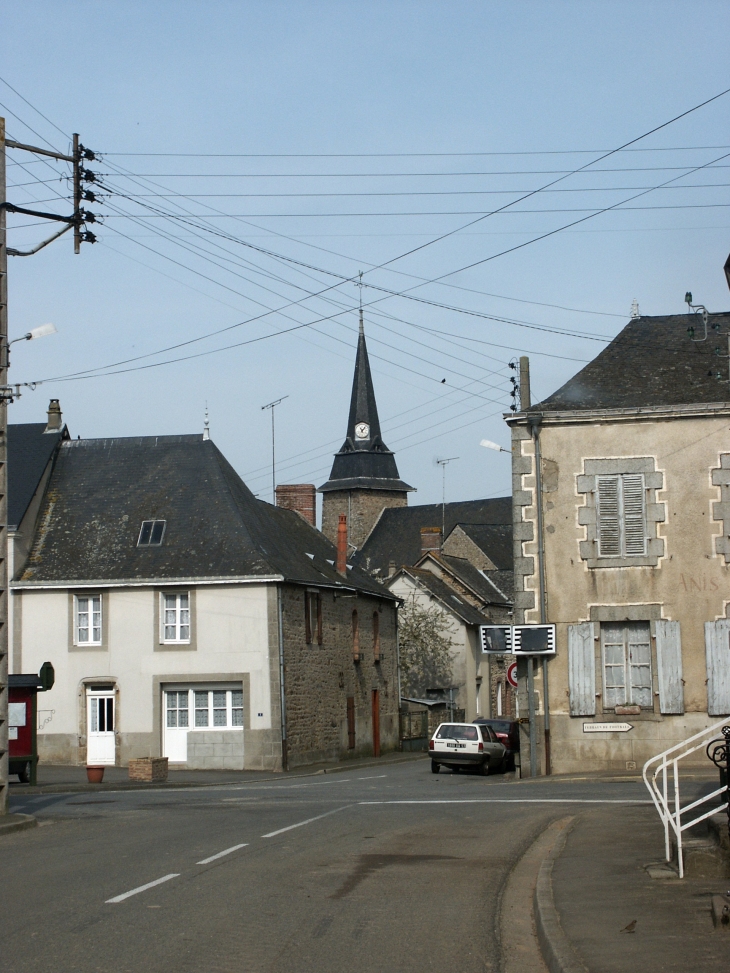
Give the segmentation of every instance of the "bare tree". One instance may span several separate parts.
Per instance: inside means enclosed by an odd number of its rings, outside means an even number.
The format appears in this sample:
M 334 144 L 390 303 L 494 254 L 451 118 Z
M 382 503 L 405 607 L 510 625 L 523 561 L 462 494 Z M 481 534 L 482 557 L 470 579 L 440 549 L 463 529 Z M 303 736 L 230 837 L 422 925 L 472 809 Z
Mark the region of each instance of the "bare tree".
M 448 617 L 436 605 L 422 606 L 412 596 L 399 611 L 399 639 L 403 695 L 423 698 L 428 690 L 437 687 L 449 687 L 452 682 L 452 666 L 451 641 L 448 635 Z

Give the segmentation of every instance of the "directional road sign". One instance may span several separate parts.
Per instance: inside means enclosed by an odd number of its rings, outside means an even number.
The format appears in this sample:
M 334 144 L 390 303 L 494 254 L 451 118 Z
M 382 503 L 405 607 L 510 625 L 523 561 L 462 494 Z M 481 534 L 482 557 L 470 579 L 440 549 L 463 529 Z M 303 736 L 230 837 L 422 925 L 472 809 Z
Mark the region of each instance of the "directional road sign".
M 596 732 L 627 732 L 633 729 L 633 725 L 629 723 L 608 722 L 602 723 L 583 723 L 583 730 L 585 733 Z

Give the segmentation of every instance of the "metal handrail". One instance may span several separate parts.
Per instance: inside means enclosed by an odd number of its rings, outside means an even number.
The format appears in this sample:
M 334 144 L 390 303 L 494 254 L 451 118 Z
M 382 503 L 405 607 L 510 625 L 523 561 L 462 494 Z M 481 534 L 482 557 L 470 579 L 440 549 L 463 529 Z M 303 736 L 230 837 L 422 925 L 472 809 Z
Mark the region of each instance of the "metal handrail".
M 727 722 L 726 718 L 646 761 L 643 768 L 643 779 L 661 819 L 665 833 L 665 856 L 667 861 L 671 861 L 670 827 L 674 833 L 676 840 L 679 877 L 684 878 L 682 833 L 696 824 L 721 811 L 729 808 L 728 801 L 720 805 L 715 804 L 712 809 L 695 818 L 686 821 L 682 819 L 687 812 L 695 809 L 724 794 L 728 795 L 728 789 L 724 786 L 685 806 L 681 807 L 679 779 L 679 761 L 705 747 L 709 738 L 716 735 Z M 673 808 L 670 804 L 668 784 L 668 772 L 670 768 L 673 779 Z M 656 780 L 661 774 L 661 784 Z

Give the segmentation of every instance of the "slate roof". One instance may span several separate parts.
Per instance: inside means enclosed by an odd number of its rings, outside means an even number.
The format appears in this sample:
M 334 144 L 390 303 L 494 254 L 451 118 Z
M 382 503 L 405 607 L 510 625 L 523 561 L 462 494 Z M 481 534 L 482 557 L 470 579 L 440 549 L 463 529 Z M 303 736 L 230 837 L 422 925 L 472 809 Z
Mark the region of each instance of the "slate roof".
M 422 557 L 420 531 L 422 527 L 439 527 L 442 523 L 442 504 L 431 504 L 408 507 L 385 509 L 362 547 L 353 558 L 355 564 L 369 571 L 379 570 L 380 577 L 387 576 L 390 560 L 398 566 L 415 564 Z M 511 570 L 512 497 L 499 498 L 447 503 L 445 507 L 445 537 L 459 524 L 466 530 L 471 524 L 486 531 L 493 526 L 497 527 L 493 534 L 500 561 Z M 492 550 L 490 544 L 480 542 L 479 546 L 492 558 Z M 504 542 L 509 537 L 509 546 Z
M 510 605 L 509 600 L 498 586 L 496 578 L 493 585 L 489 579 L 489 575 L 485 575 L 465 558 L 459 558 L 442 554 L 438 554 L 438 560 L 444 563 L 456 578 L 461 581 L 486 603 L 502 605 Z
M 489 617 L 468 603 L 455 592 L 448 584 L 428 570 L 407 567 L 402 570 L 401 575 L 410 576 L 423 588 L 427 590 L 450 610 L 459 617 L 467 624 L 476 625 L 489 624 Z
M 208 580 L 232 578 L 276 578 L 315 585 L 343 585 L 387 597 L 392 597 L 380 584 L 357 569 L 349 571 L 346 581 L 334 570 L 335 547 L 294 511 L 277 508 L 255 498 L 213 442 L 198 435 L 66 441 L 61 444 L 28 562 L 19 581 L 29 585 L 180 580 Z M 142 520 L 166 520 L 164 539 L 160 547 L 137 547 Z
M 7 518 L 9 527 L 18 528 L 37 489 L 49 462 L 60 441 L 68 436 L 65 426 L 59 432 L 45 433 L 46 423 L 26 423 L 8 425 L 8 503 Z
M 704 336 L 703 322 L 694 314 L 640 317 L 631 321 L 599 355 L 552 395 L 530 408 L 527 412 L 629 408 L 723 402 L 730 399 L 727 380 L 729 363 L 715 354 L 716 346 L 726 355 L 727 342 L 724 334 L 730 330 L 730 312 L 710 314 L 707 341 L 692 341 L 687 327 L 694 326 L 696 340 Z M 716 379 L 718 371 L 724 381 Z
M 394 455 L 382 441 L 380 426 L 365 338 L 361 310 L 358 344 L 346 438 L 340 450 L 335 456 L 329 480 L 318 489 L 322 492 L 360 488 L 365 489 L 409 492 L 415 489 L 400 479 Z M 355 427 L 362 423 L 367 424 L 370 436 L 366 439 L 357 438 Z

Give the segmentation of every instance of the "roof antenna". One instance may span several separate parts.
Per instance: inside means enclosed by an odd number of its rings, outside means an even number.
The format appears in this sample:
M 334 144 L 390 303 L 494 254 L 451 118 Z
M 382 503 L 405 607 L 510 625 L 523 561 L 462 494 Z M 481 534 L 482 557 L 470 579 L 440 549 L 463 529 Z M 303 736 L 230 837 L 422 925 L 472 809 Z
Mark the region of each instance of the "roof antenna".
M 704 305 L 692 305 L 693 298 L 692 293 L 688 291 L 685 295 L 685 302 L 688 306 L 688 314 L 692 312 L 703 321 L 704 329 L 704 336 L 701 338 L 695 338 L 695 329 L 693 325 L 690 325 L 687 330 L 691 340 L 696 343 L 702 342 L 708 339 L 708 312 Z
M 637 299 L 633 299 L 631 306 L 630 316 L 632 320 L 640 319 L 641 315 Z
M 203 441 L 206 441 L 210 439 L 209 420 L 209 414 L 207 400 L 205 404 L 204 422 Z

